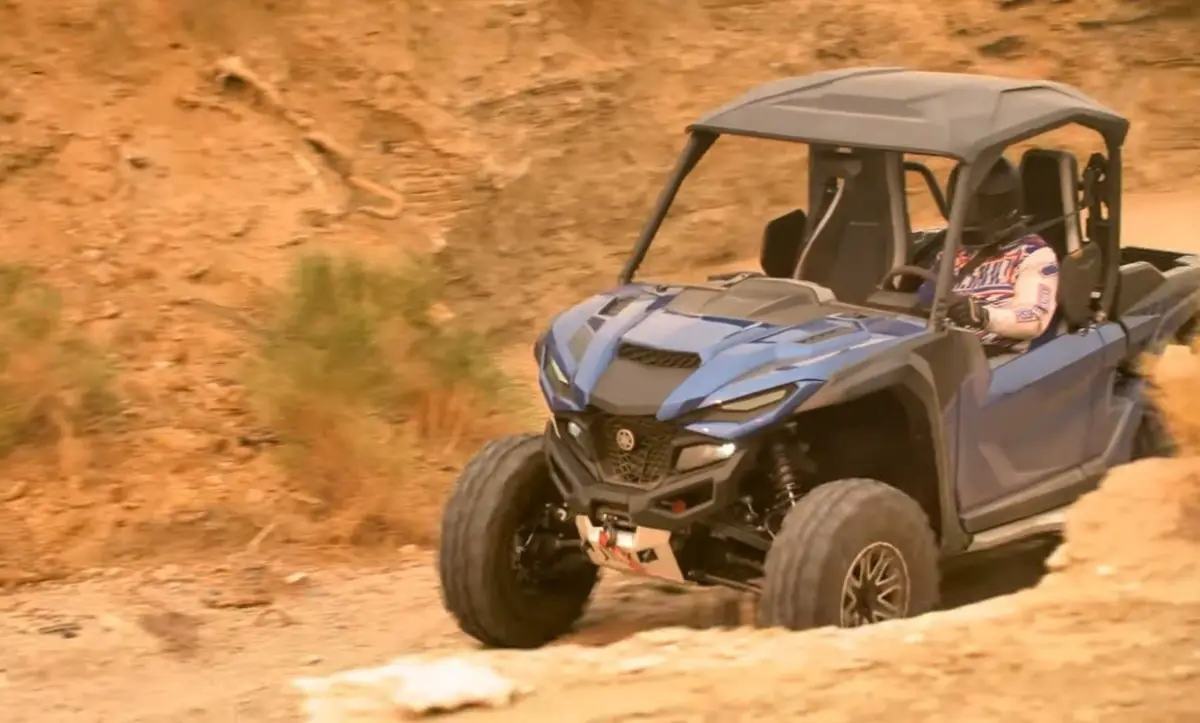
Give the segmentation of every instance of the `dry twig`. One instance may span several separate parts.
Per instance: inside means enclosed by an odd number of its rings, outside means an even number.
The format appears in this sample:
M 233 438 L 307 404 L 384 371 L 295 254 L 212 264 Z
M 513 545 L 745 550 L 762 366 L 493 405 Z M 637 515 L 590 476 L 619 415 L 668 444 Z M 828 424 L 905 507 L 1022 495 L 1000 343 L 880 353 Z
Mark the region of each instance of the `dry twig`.
M 305 131 L 304 141 L 320 155 L 329 167 L 351 188 L 371 194 L 387 201 L 387 206 L 360 206 L 354 210 L 379 218 L 390 220 L 398 218 L 403 208 L 403 199 L 397 191 L 354 173 L 354 159 L 350 152 L 331 138 L 327 133 L 309 130 L 311 121 L 288 108 L 283 96 L 275 86 L 251 70 L 239 56 L 229 56 L 218 61 L 213 69 L 218 82 L 228 86 L 232 79 L 254 90 L 263 102 L 297 129 Z

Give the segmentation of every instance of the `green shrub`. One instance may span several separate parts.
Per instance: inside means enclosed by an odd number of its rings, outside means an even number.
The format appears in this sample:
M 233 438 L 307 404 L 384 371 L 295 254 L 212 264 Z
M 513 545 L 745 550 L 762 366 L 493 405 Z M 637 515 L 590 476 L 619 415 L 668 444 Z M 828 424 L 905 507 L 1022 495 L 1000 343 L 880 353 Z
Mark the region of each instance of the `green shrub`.
M 97 347 L 63 323 L 61 298 L 54 289 L 40 280 L 34 272 L 24 266 L 0 265 L 0 456 L 9 454 L 19 445 L 44 441 L 65 435 L 81 436 L 95 431 L 119 413 L 121 404 L 113 388 L 113 371 Z
M 407 538 L 427 539 L 432 529 L 414 519 L 440 500 L 445 468 L 493 431 L 508 385 L 479 336 L 461 321 L 435 314 L 443 282 L 431 264 L 412 259 L 396 267 L 371 266 L 361 260 L 318 254 L 299 259 L 284 290 L 270 303 L 261 343 L 249 371 L 248 384 L 259 414 L 279 438 L 283 462 L 293 484 L 316 505 L 318 517 L 344 517 L 355 530 L 403 528 Z
M 505 381 L 483 346 L 482 339 L 457 321 L 437 322 L 430 314 L 441 282 L 431 265 L 414 260 L 398 268 L 372 268 L 355 258 L 336 259 L 324 254 L 307 256 L 296 264 L 285 292 L 278 299 L 265 332 L 259 360 L 258 386 L 274 394 L 316 396 L 400 420 L 411 409 L 411 405 L 433 388 L 468 389 L 495 400 Z

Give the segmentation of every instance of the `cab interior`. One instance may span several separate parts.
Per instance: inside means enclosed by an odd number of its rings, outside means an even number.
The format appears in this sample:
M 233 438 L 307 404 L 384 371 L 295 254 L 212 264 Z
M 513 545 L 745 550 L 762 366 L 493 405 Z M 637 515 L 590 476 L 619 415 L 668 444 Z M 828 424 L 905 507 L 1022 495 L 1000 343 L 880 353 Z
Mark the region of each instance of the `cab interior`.
M 911 173 L 923 182 L 944 220 L 954 201 L 954 191 L 961 165 L 953 169 L 943 190 L 933 172 L 922 162 L 897 152 L 813 147 L 810 160 L 809 214 L 799 207 L 770 221 L 764 229 L 760 255 L 760 264 L 766 276 L 804 280 L 829 288 L 844 303 L 924 316 L 915 292 L 922 280 L 907 276 L 885 280 L 890 270 L 905 264 L 930 269 L 945 240 L 946 227 L 914 231 L 905 186 Z M 1021 155 L 1018 166 L 1021 181 L 1022 209 L 1030 228 L 1036 230 L 1057 254 L 1060 270 L 1058 310 L 1049 330 L 1030 345 L 1031 349 L 1089 322 L 1095 313 L 1095 292 L 1102 275 L 1101 246 L 1108 229 L 1100 183 L 1104 178 L 1105 158 L 1095 153 L 1081 174 L 1076 156 L 1066 151 L 1032 147 Z

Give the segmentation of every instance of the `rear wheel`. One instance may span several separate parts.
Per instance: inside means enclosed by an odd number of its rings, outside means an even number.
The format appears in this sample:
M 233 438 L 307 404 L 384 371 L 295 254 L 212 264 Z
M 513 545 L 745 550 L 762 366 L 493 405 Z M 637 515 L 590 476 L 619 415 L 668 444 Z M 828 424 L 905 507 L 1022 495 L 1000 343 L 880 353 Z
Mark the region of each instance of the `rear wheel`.
M 1135 460 L 1157 457 L 1170 457 L 1175 455 L 1177 451 L 1175 444 L 1163 420 L 1163 416 L 1155 402 L 1153 393 L 1148 393 L 1145 400 L 1145 410 L 1135 433 L 1131 458 Z M 1171 346 L 1179 346 L 1184 354 L 1194 353 L 1198 334 L 1200 334 L 1200 317 L 1193 317 L 1184 324 L 1171 340 L 1163 356 L 1169 355 Z M 1161 356 L 1159 362 L 1165 361 Z
M 936 606 L 939 589 L 938 549 L 929 521 L 920 506 L 904 493 L 883 483 L 866 479 L 848 479 L 823 484 L 801 499 L 788 513 L 766 559 L 763 593 L 759 605 L 759 625 L 799 629 L 827 626 L 852 627 L 922 614 Z
M 583 552 L 577 534 L 562 511 L 560 498 L 548 474 L 541 435 L 516 435 L 495 440 L 484 446 L 466 466 L 454 486 L 444 512 L 439 557 L 439 573 L 444 604 L 464 632 L 491 647 L 536 648 L 568 632 L 582 615 L 599 573 Z
M 1162 419 L 1162 415 L 1151 401 L 1147 401 L 1143 416 L 1135 433 L 1131 458 L 1135 460 L 1157 457 L 1173 457 L 1176 451 L 1174 443 Z

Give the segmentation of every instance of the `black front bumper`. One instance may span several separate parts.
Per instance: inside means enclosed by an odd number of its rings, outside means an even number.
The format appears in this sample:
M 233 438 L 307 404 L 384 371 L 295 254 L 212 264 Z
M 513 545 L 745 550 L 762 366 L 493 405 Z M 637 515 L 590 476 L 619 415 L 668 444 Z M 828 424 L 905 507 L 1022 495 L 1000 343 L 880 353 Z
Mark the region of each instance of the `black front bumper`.
M 670 475 L 653 485 L 639 486 L 612 483 L 605 480 L 597 463 L 583 459 L 572 442 L 556 433 L 552 422 L 546 428 L 544 446 L 552 479 L 565 501 L 571 515 L 585 515 L 593 519 L 602 511 L 620 515 L 633 525 L 675 531 L 703 522 L 724 511 L 738 499 L 740 479 L 754 466 L 754 447 L 739 448 L 728 460 L 696 470 Z M 686 507 L 680 509 L 678 501 L 687 501 Z

